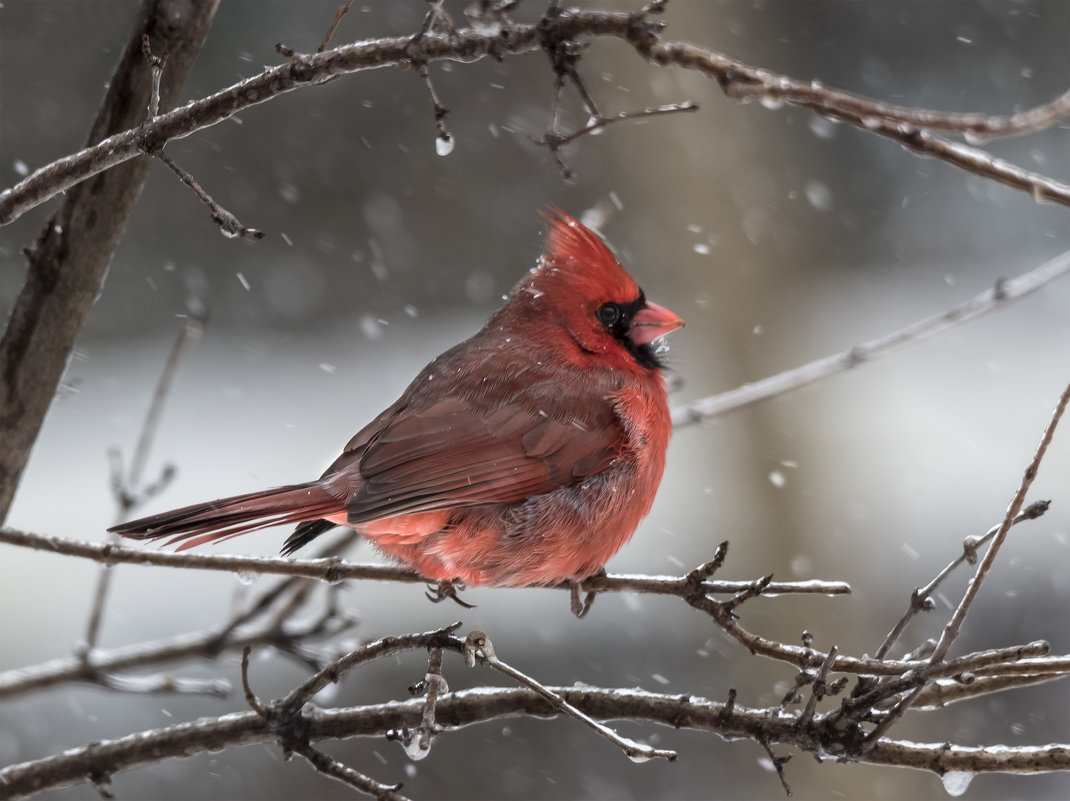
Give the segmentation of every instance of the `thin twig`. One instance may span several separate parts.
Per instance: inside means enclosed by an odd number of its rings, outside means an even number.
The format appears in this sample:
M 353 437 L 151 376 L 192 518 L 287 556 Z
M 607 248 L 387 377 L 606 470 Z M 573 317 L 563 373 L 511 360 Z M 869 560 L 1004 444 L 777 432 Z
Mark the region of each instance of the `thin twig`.
M 784 790 L 787 796 L 791 797 L 793 794 L 786 778 L 783 766 L 791 759 L 791 755 L 780 757 L 776 757 L 768 740 L 760 737 L 759 742 L 763 747 L 768 755 L 773 767 L 776 772 Z
M 174 476 L 174 466 L 165 464 L 158 481 L 146 486 L 142 485 L 142 477 L 155 435 L 158 430 L 164 406 L 183 356 L 189 347 L 201 337 L 206 320 L 202 304 L 197 303 L 179 330 L 167 358 L 139 433 L 128 473 L 123 476 L 120 452 L 113 450 L 112 487 L 117 506 L 116 524 L 128 519 L 130 512 L 144 501 L 165 489 Z M 104 565 L 99 572 L 91 606 L 82 653 L 86 654 L 97 646 L 104 608 L 110 587 L 112 573 L 110 566 Z M 110 541 L 117 542 L 119 537 L 113 535 Z
M 827 691 L 827 678 L 835 661 L 838 650 L 837 646 L 832 646 L 813 681 L 810 695 L 798 721 L 798 725 L 804 727 L 809 725 L 813 718 L 817 703 L 823 698 Z
M 408 801 L 408 797 L 401 794 L 402 784 L 386 785 L 344 764 L 309 745 L 299 744 L 294 747 L 293 752 L 302 756 L 320 773 L 345 784 L 367 795 L 372 796 L 380 801 Z
M 116 672 L 153 666 L 193 658 L 214 658 L 226 650 L 252 644 L 271 645 L 284 652 L 294 645 L 312 637 L 338 635 L 353 624 L 349 618 L 341 618 L 334 627 L 324 628 L 321 621 L 300 621 L 280 628 L 273 623 L 233 628 L 228 626 L 183 634 L 173 637 L 114 648 L 93 651 L 87 661 L 80 656 L 64 657 L 40 664 L 0 672 L 0 700 L 6 700 L 28 692 L 43 689 L 67 682 L 84 682 L 126 690 L 134 685 L 120 686 L 120 682 L 138 682 L 155 681 L 162 686 L 168 677 L 127 677 Z M 222 692 L 225 682 L 198 686 L 182 679 L 170 692 Z
M 420 29 L 412 40 L 412 48 L 414 55 L 412 61 L 425 85 L 431 102 L 436 130 L 436 149 L 439 155 L 447 155 L 452 152 L 454 140 L 452 135 L 447 131 L 444 122 L 450 110 L 442 104 L 435 90 L 430 74 L 427 61 L 418 55 L 420 41 L 430 33 L 441 28 L 448 34 L 453 34 L 453 25 L 442 6 L 442 0 L 428 0 L 428 10 Z
M 941 708 L 957 702 L 976 699 L 985 696 L 1068 678 L 1069 672 L 1026 675 L 1014 675 L 974 677 L 968 682 L 952 680 L 942 680 L 930 683 L 916 696 L 912 705 L 912 710 L 929 710 Z
M 964 544 L 963 553 L 951 562 L 924 587 L 916 589 L 912 592 L 908 609 L 888 634 L 873 656 L 878 659 L 884 658 L 897 641 L 909 623 L 918 612 L 932 609 L 931 597 L 942 582 L 960 565 L 967 561 L 976 562 L 976 549 L 996 535 L 1002 524 L 997 524 L 979 539 L 969 538 Z M 1033 520 L 1044 514 L 1050 506 L 1050 500 L 1041 500 L 1033 503 L 1014 518 L 1011 523 L 1012 526 L 1027 520 Z
M 636 111 L 622 111 L 612 115 L 606 116 L 599 115 L 582 128 L 569 135 L 563 136 L 555 142 L 557 147 L 562 147 L 585 135 L 604 128 L 615 123 L 628 120 L 634 120 L 667 114 L 698 111 L 699 107 L 696 103 L 688 101 L 680 103 L 666 104 L 654 107 L 649 107 Z
M 188 186 L 209 209 L 213 220 L 219 227 L 222 234 L 228 238 L 243 238 L 262 239 L 265 235 L 263 231 L 246 227 L 230 212 L 218 204 L 200 185 L 191 175 L 175 163 L 175 162 L 160 149 L 150 153 L 170 168 L 186 186 Z
M 346 0 L 345 4 L 339 7 L 332 22 L 316 52 L 321 53 L 325 50 L 331 39 L 338 27 L 342 19 L 352 6 L 353 0 Z
M 243 649 L 241 661 L 241 680 L 245 699 L 250 708 L 263 718 L 268 719 L 268 711 L 252 689 L 250 683 L 248 674 L 249 668 L 249 659 L 252 648 L 252 645 L 246 645 Z
M 425 704 L 420 724 L 417 729 L 417 747 L 421 753 L 426 753 L 430 748 L 430 743 L 436 729 L 435 716 L 436 704 L 440 694 L 449 693 L 449 687 L 442 674 L 442 660 L 443 654 L 441 648 L 431 648 L 429 656 L 429 664 L 424 681 L 426 688 Z
M 477 657 L 495 669 L 519 682 L 534 691 L 550 703 L 557 710 L 578 720 L 623 750 L 630 759 L 637 762 L 643 762 L 655 758 L 663 758 L 673 762 L 677 757 L 676 752 L 652 747 L 621 736 L 608 727 L 598 722 L 534 679 L 500 660 L 496 655 L 489 639 L 483 631 L 474 631 L 469 633 L 465 641 L 465 661 L 470 666 L 474 666 Z
M 951 618 L 945 626 L 929 661 L 933 667 L 943 662 L 952 645 L 958 637 L 966 617 L 985 579 L 989 574 L 997 556 L 1036 476 L 1044 456 L 1070 399 L 1070 383 L 1060 396 L 1031 461 L 1026 469 L 1008 508 L 1003 521 L 976 570 Z M 864 750 L 870 750 L 898 720 L 904 715 L 924 687 L 920 685 L 899 701 L 887 717 L 868 734 L 863 745 Z
M 811 384 L 826 377 L 848 370 L 886 354 L 899 347 L 932 336 L 960 323 L 966 322 L 1028 295 L 1053 280 L 1070 271 L 1070 252 L 1066 252 L 1031 270 L 1012 279 L 999 281 L 996 286 L 941 314 L 924 319 L 876 339 L 861 343 L 847 350 L 721 394 L 701 399 L 672 410 L 672 421 L 676 428 L 711 419 L 718 416 Z
M 105 673 L 91 669 L 84 676 L 83 681 L 98 687 L 127 694 L 155 695 L 159 694 L 176 695 L 203 695 L 222 699 L 229 695 L 231 688 L 228 681 L 221 679 L 197 679 L 181 678 L 158 674 L 149 676 L 133 676 Z
M 1024 504 L 1025 498 L 1037 475 L 1041 463 L 1052 440 L 1054 432 L 1064 413 L 1070 398 L 1070 383 L 1060 396 L 1032 460 L 1025 470 L 1019 486 L 1012 499 L 1004 519 L 976 570 L 958 606 L 943 631 L 930 660 L 934 664 L 942 661 L 959 635 L 963 623 L 984 581 L 988 575 L 1015 519 Z
M 284 719 L 294 716 L 305 703 L 331 683 L 336 683 L 351 669 L 366 662 L 421 647 L 442 646 L 449 640 L 450 634 L 462 624 L 458 623 L 430 632 L 400 636 L 387 637 L 368 643 L 357 648 L 331 663 L 297 687 L 283 700 L 278 704 L 278 715 Z
M 152 53 L 150 38 L 147 34 L 143 34 L 141 43 L 142 52 L 149 64 L 151 72 L 151 90 L 148 108 L 148 116 L 150 120 L 154 118 L 159 114 L 160 102 L 160 87 L 164 64 L 164 60 Z

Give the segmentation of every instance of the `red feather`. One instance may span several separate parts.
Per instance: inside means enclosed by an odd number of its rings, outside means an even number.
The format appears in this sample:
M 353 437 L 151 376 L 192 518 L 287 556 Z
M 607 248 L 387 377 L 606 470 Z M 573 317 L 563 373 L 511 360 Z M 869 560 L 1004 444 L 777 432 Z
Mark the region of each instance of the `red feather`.
M 684 324 L 674 313 L 646 301 L 642 291 L 598 236 L 559 209 L 544 214 L 549 224 L 546 247 L 538 263 L 481 331 L 429 363 L 395 403 L 352 438 L 340 456 L 317 481 L 199 504 L 124 524 L 111 529 L 125 536 L 146 539 L 169 537 L 186 548 L 282 523 L 301 523 L 285 544 L 284 553 L 292 552 L 334 525 L 350 525 L 399 562 L 434 580 L 460 579 L 469 584 L 528 585 L 582 578 L 598 570 L 629 538 L 649 510 L 662 475 L 671 425 L 660 366 L 649 342 Z

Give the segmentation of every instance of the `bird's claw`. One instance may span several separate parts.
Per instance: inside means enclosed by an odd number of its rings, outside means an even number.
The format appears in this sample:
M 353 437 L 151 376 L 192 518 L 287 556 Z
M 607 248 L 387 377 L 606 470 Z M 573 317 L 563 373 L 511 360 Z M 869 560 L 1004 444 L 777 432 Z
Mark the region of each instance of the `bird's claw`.
M 456 603 L 466 609 L 471 609 L 475 608 L 475 604 L 470 604 L 460 599 L 457 591 L 465 589 L 464 583 L 455 579 L 453 580 L 444 580 L 432 585 L 428 585 L 428 589 L 425 593 L 426 597 L 433 603 L 439 603 L 447 599 L 453 600 Z
M 582 582 L 578 580 L 573 579 L 569 581 L 570 587 L 570 609 L 577 618 L 581 619 L 586 616 L 592 606 L 597 594 L 595 591 L 587 591 L 582 599 L 580 597 L 580 592 L 582 588 Z M 599 572 L 604 575 L 604 570 Z

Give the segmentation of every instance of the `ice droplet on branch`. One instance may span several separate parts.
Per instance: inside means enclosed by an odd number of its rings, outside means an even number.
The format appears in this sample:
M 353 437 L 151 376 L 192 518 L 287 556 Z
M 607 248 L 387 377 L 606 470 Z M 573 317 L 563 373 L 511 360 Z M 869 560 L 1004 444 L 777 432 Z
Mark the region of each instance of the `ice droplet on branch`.
M 444 133 L 436 137 L 435 142 L 436 153 L 440 156 L 447 156 L 453 151 L 455 144 L 454 137 L 448 133 Z
M 948 771 L 941 778 L 945 791 L 951 796 L 956 797 L 964 794 L 972 780 L 975 774 L 964 771 Z

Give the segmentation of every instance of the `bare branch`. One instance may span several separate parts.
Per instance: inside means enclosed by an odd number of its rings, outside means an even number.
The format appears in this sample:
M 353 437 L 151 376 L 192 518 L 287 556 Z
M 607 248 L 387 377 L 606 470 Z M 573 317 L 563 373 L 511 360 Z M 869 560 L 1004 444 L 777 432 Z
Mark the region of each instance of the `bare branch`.
M 251 710 L 143 732 L 70 749 L 52 757 L 8 766 L 0 771 L 0 784 L 10 796 L 16 797 L 77 783 L 90 774 L 105 775 L 171 758 L 186 757 L 230 747 L 272 742 L 278 736 L 270 724 Z M 802 750 L 832 754 L 845 751 L 844 734 L 827 725 L 828 716 L 817 715 L 809 727 L 797 728 L 795 717 L 771 715 L 770 710 L 723 704 L 698 697 L 650 693 L 642 690 L 563 687 L 545 688 L 592 718 L 611 718 L 660 723 L 673 727 L 716 732 L 725 737 L 765 738 L 771 744 L 794 745 Z M 1042 770 L 1070 770 L 1070 744 L 1012 747 L 963 747 L 940 743 L 881 741 L 873 749 L 851 761 L 910 767 L 942 775 L 948 771 L 1030 773 Z M 435 718 L 444 729 L 521 715 L 552 717 L 557 712 L 543 696 L 527 688 L 493 689 L 483 687 L 451 693 L 439 699 Z M 387 731 L 400 725 L 417 726 L 423 715 L 424 700 L 418 698 L 387 704 L 320 710 L 306 719 L 309 740 L 363 736 L 385 736 Z
M 998 282 L 996 286 L 941 314 L 924 319 L 879 338 L 861 343 L 847 350 L 718 395 L 705 398 L 672 410 L 673 425 L 677 428 L 712 418 L 808 385 L 826 377 L 845 371 L 884 355 L 901 346 L 930 337 L 953 326 L 973 319 L 1021 298 L 1070 271 L 1070 251 L 1012 279 Z
M 323 52 L 337 29 L 342 19 L 352 6 L 353 0 L 346 0 L 345 4 L 339 7 L 332 22 L 316 52 L 319 53 Z
M 277 715 L 284 719 L 294 716 L 306 702 L 330 684 L 338 682 L 343 675 L 351 669 L 366 662 L 421 647 L 448 647 L 452 644 L 454 650 L 460 651 L 460 643 L 450 636 L 461 625 L 459 622 L 438 630 L 419 634 L 386 637 L 363 645 L 331 663 L 292 691 L 277 707 Z
M 557 710 L 575 718 L 618 747 L 633 761 L 644 762 L 654 758 L 663 758 L 673 762 L 677 757 L 676 752 L 652 747 L 621 736 L 607 726 L 599 723 L 560 696 L 531 677 L 503 662 L 498 658 L 487 635 L 481 631 L 473 631 L 468 634 L 464 646 L 465 662 L 471 667 L 479 660 L 528 687 L 551 704 Z
M 77 180 L 58 179 L 62 186 L 51 183 L 59 176 L 68 176 L 71 165 L 86 165 L 81 155 L 61 160 L 37 173 L 38 178 L 22 189 L 0 191 L 0 217 L 20 208 L 10 219 L 59 192 L 68 193 L 27 253 L 29 262 L 23 287 L 13 305 L 0 344 L 0 359 L 5 377 L 0 383 L 0 523 L 5 518 L 29 454 L 67 364 L 73 344 L 97 294 L 129 214 L 139 194 L 148 168 L 146 160 L 135 161 L 89 184 L 80 183 L 101 170 L 83 171 Z M 219 0 L 191 4 L 172 0 L 146 0 L 88 137 L 87 153 L 105 153 L 100 145 L 124 130 L 126 136 L 157 124 L 144 119 L 153 91 L 142 53 L 142 34 L 149 34 L 153 51 L 168 53 L 168 69 L 161 79 L 159 93 L 162 107 L 174 102 L 213 18 Z M 110 162 L 110 167 L 136 158 L 136 149 Z
M 424 583 L 425 579 L 410 571 L 393 566 L 347 563 L 337 557 L 304 560 L 227 555 L 213 555 L 144 550 L 109 544 L 98 544 L 42 535 L 1 527 L 0 542 L 41 550 L 59 555 L 77 556 L 108 564 L 128 563 L 190 569 L 199 569 L 238 573 L 283 575 L 317 579 L 331 583 L 349 579 L 364 579 L 410 583 Z M 686 577 L 652 576 L 621 574 L 589 577 L 583 581 L 585 589 L 600 592 L 629 592 L 680 596 L 691 591 Z M 843 582 L 813 580 L 793 582 L 769 582 L 763 593 L 767 596 L 796 593 L 830 595 L 850 594 L 850 586 Z M 753 587 L 754 581 L 720 581 L 703 583 L 703 592 L 714 594 L 738 593 Z M 568 582 L 548 588 L 571 591 Z
M 727 96 L 742 100 L 763 98 L 766 106 L 793 104 L 886 137 L 980 175 L 998 180 L 1047 200 L 1070 206 L 1070 186 L 991 158 L 982 151 L 942 140 L 924 129 L 949 130 L 987 136 L 1002 136 L 1036 131 L 1049 127 L 1070 112 L 1070 92 L 1040 107 L 1005 117 L 974 114 L 955 114 L 898 107 L 752 67 L 696 45 L 680 42 L 661 42 L 658 36 L 659 26 L 646 20 L 644 13 L 586 10 L 571 10 L 550 14 L 537 24 L 510 23 L 507 36 L 471 28 L 420 37 L 417 51 L 412 36 L 382 38 L 346 45 L 310 55 L 292 54 L 287 62 L 188 105 L 37 170 L 10 189 L 0 192 L 0 225 L 11 222 L 30 209 L 91 176 L 197 130 L 218 123 L 242 109 L 303 86 L 315 85 L 329 78 L 384 66 L 405 66 L 445 59 L 463 62 L 528 53 L 543 46 L 547 35 L 559 42 L 573 42 L 581 37 L 609 36 L 625 40 L 653 64 L 696 70 L 718 81 Z
M 952 616 L 946 625 L 929 660 L 931 665 L 937 666 L 942 662 L 961 631 L 961 627 L 985 579 L 989 574 L 998 554 L 1036 476 L 1044 456 L 1070 399 L 1070 383 L 1061 394 L 1030 463 L 1027 467 L 1000 526 Z M 877 725 L 866 737 L 864 748 L 873 748 L 878 741 L 907 711 L 923 688 L 920 684 L 899 701 L 887 718 Z
M 246 645 L 243 649 L 241 661 L 241 678 L 245 699 L 250 708 L 261 717 L 267 719 L 268 712 L 251 687 L 248 674 L 249 666 L 249 659 L 252 647 L 251 645 Z
M 1059 422 L 1070 400 L 1070 383 L 1060 396 L 1032 460 L 1025 471 L 1001 525 L 979 565 L 951 619 L 945 627 L 930 660 L 934 664 L 943 660 L 961 631 L 961 627 L 985 579 L 989 573 L 1015 519 L 1022 507 Z
M 162 149 L 151 151 L 151 154 L 171 169 L 185 185 L 189 187 L 196 195 L 211 211 L 212 220 L 218 225 L 222 234 L 228 238 L 245 238 L 260 239 L 265 236 L 264 232 L 256 229 L 246 227 L 230 212 L 218 204 L 200 185 L 190 174 L 176 164 Z
M 142 52 L 151 67 L 152 84 L 148 109 L 148 115 L 150 119 L 158 116 L 160 105 L 160 85 L 165 61 L 152 53 L 150 37 L 143 33 L 141 41 Z
M 326 754 L 308 745 L 299 745 L 293 750 L 308 761 L 318 772 L 343 783 L 365 794 L 372 796 L 380 801 L 408 801 L 406 796 L 400 794 L 401 784 L 387 785 L 379 782 L 334 759 Z
M 1045 674 L 990 676 L 975 677 L 969 682 L 950 680 L 941 680 L 930 683 L 916 696 L 911 706 L 911 710 L 925 710 L 941 708 L 960 701 L 971 700 L 984 696 L 1035 685 L 1065 678 L 1070 675 L 1070 671 Z
M 602 129 L 614 123 L 629 120 L 639 120 L 660 115 L 698 111 L 700 107 L 691 101 L 679 103 L 669 104 L 653 107 L 648 107 L 638 111 L 624 111 L 608 116 L 598 116 L 594 118 L 584 127 L 570 135 L 564 136 L 557 142 L 557 146 L 565 146 L 580 137 Z
M 164 489 L 171 481 L 175 473 L 173 465 L 165 465 L 158 480 L 152 484 L 143 487 L 142 477 L 154 437 L 158 429 L 163 409 L 182 358 L 188 347 L 197 341 L 203 332 L 206 316 L 203 305 L 197 301 L 181 327 L 166 361 L 138 436 L 128 474 L 124 478 L 120 453 L 117 449 L 112 451 L 112 489 L 117 505 L 117 523 L 129 518 L 129 513 L 141 503 Z M 112 574 L 110 567 L 105 565 L 99 571 L 87 626 L 83 653 L 87 653 L 97 645 L 103 612 L 110 586 Z M 111 541 L 118 541 L 118 537 L 113 535 Z M 144 47 L 148 47 L 146 38 L 143 42 Z
M 94 650 L 86 656 L 64 657 L 37 665 L 0 672 L 0 699 L 6 699 L 66 682 L 87 682 L 119 689 L 117 672 L 146 667 L 193 658 L 213 658 L 223 651 L 248 645 L 270 644 L 285 652 L 289 646 L 315 636 L 337 634 L 352 624 L 351 620 L 343 618 L 334 628 L 324 628 L 321 621 L 296 622 L 281 627 L 275 622 L 253 626 L 234 627 L 230 625 L 106 650 Z
M 885 656 L 898 640 L 909 623 L 919 611 L 932 609 L 931 596 L 943 581 L 956 567 L 969 560 L 971 553 L 975 553 L 977 547 L 989 541 L 999 530 L 1002 524 L 994 525 L 981 539 L 969 538 L 964 543 L 963 554 L 951 562 L 931 581 L 924 588 L 916 588 L 911 595 L 910 603 L 907 610 L 886 637 L 874 656 L 879 659 Z M 1011 525 L 1038 518 L 1046 512 L 1050 505 L 1050 501 L 1036 501 L 1012 519 Z

